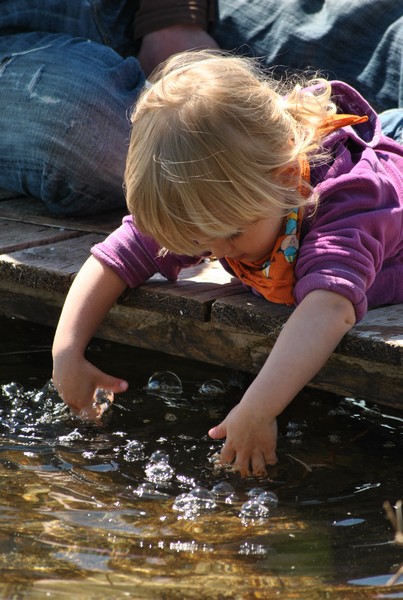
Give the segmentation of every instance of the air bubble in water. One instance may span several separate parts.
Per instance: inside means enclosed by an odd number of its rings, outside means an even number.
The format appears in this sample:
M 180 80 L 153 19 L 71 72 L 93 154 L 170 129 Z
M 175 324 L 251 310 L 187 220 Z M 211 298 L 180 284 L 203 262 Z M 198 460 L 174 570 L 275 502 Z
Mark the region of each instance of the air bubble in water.
M 267 548 L 261 544 L 257 544 L 246 541 L 240 545 L 239 554 L 244 555 L 252 555 L 263 556 L 267 554 Z
M 263 492 L 257 496 L 257 501 L 269 508 L 273 508 L 277 507 L 279 501 L 277 495 L 273 492 L 269 491 L 265 491 Z
M 135 491 L 135 493 L 141 497 L 141 496 L 148 495 L 152 495 L 156 491 L 155 490 L 154 486 L 150 483 L 143 483 L 139 485 Z
M 114 400 L 114 392 L 100 388 L 96 388 L 94 395 L 92 405 L 88 407 L 82 408 L 78 414 L 79 418 L 84 421 L 93 421 L 100 418 L 104 413 L 112 404 Z
M 182 493 L 176 497 L 173 504 L 173 510 L 180 512 L 186 512 L 189 510 L 191 510 L 193 502 L 188 493 Z
M 256 498 L 265 491 L 263 488 L 257 487 L 256 488 L 252 488 L 247 492 L 247 496 L 253 499 L 254 498 Z
M 154 483 L 163 483 L 171 480 L 174 474 L 174 469 L 165 461 L 161 461 L 159 462 L 150 462 L 146 465 L 145 470 L 148 480 Z
M 254 498 L 249 500 L 242 505 L 240 513 L 240 517 L 245 520 L 249 520 L 264 519 L 270 517 L 270 510 L 263 504 Z
M 215 509 L 217 505 L 215 501 L 214 494 L 207 489 L 202 487 L 196 487 L 188 493 L 183 493 L 177 496 L 173 504 L 173 510 L 180 512 L 183 518 L 189 519 L 193 519 L 199 515 Z
M 235 502 L 238 498 L 235 491 L 234 487 L 228 482 L 224 481 L 216 484 L 212 489 L 212 492 L 218 501 L 222 501 L 228 504 Z
M 199 389 L 199 393 L 206 396 L 215 396 L 225 394 L 226 390 L 224 384 L 220 380 L 216 379 L 212 379 L 204 382 Z
M 169 496 L 163 493 L 156 489 L 154 485 L 148 482 L 138 484 L 138 487 L 132 492 L 138 496 L 138 497 L 148 499 L 154 499 L 169 498 Z
M 153 452 L 150 457 L 150 462 L 155 463 L 168 463 L 169 461 L 169 457 L 168 453 L 162 450 L 158 450 L 154 452 Z
M 1 386 L 1 390 L 4 396 L 11 398 L 16 397 L 22 397 L 24 392 L 24 390 L 23 386 L 17 383 L 13 382 L 9 383 L 8 383 Z
M 197 487 L 192 489 L 189 495 L 198 505 L 200 509 L 207 510 L 211 509 L 216 507 L 216 504 L 214 494 L 206 488 L 202 487 Z
M 130 440 L 123 448 L 124 453 L 123 458 L 128 462 L 133 462 L 145 459 L 144 458 L 144 444 L 136 440 Z
M 182 383 L 179 377 L 174 373 L 170 371 L 165 371 L 163 372 L 156 372 L 150 377 L 148 381 L 145 389 L 149 391 L 161 393 L 181 394 L 183 390 Z
M 95 392 L 94 401 L 94 406 L 101 408 L 102 413 L 106 411 L 110 407 L 114 400 L 114 394 L 112 391 L 103 389 L 98 387 Z
M 74 429 L 68 434 L 59 436 L 58 440 L 60 444 L 66 445 L 70 445 L 72 443 L 77 440 L 82 440 L 83 436 L 78 429 Z

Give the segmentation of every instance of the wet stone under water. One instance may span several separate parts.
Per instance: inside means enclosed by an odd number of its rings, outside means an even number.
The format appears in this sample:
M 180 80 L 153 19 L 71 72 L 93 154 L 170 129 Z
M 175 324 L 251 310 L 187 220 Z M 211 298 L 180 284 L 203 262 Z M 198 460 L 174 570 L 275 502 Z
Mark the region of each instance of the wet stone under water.
M 74 417 L 60 399 L 49 381 L 51 331 L 12 321 L 0 321 L 2 340 L 19 340 L 0 344 L 1 365 L 0 370 L 0 590 L 9 597 L 128 598 L 274 598 L 403 598 L 403 577 L 390 588 L 385 585 L 403 561 L 403 547 L 393 543 L 394 531 L 381 506 L 386 499 L 393 504 L 403 495 L 403 419 L 390 409 L 305 389 L 279 419 L 278 465 L 269 468 L 267 478 L 241 478 L 229 469 L 220 467 L 216 459 L 223 442 L 210 440 L 206 431 L 221 420 L 241 397 L 251 378 L 245 374 L 101 342 L 93 343 L 87 356 L 103 369 L 129 380 L 129 392 L 118 396 L 96 424 Z

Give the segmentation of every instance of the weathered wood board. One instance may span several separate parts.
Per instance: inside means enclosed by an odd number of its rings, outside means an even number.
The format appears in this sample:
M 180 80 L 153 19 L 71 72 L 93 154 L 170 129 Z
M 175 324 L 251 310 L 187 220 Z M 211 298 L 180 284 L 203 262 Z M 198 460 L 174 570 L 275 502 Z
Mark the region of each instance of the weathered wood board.
M 106 339 L 246 371 L 257 374 L 268 355 L 282 326 L 290 313 L 289 308 L 269 303 L 248 292 L 215 262 L 207 262 L 195 267 L 183 270 L 177 283 L 168 282 L 158 274 L 139 289 L 125 292 L 100 328 L 98 335 Z M 89 218 L 60 219 L 46 215 L 42 207 L 33 201 L 21 199 L 0 200 L 0 314 L 20 318 L 55 327 L 65 296 L 73 278 L 89 254 L 91 246 L 99 241 L 120 222 L 122 214 L 104 215 L 93 220 Z M 325 366 L 310 384 L 315 387 L 381 404 L 403 408 L 403 305 L 372 310 L 343 340 Z

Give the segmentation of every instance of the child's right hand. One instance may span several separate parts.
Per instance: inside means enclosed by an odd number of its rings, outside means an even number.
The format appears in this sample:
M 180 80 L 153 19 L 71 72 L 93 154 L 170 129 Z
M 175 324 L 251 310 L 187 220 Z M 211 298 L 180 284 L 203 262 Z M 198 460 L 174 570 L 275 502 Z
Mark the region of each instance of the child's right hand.
M 95 402 L 96 389 L 101 389 L 108 392 L 117 393 L 126 391 L 128 387 L 128 383 L 122 379 L 116 378 L 103 372 L 91 363 L 82 355 L 75 357 L 68 353 L 65 355 L 55 355 L 54 360 L 53 375 L 53 381 L 54 385 L 62 399 L 71 409 L 74 413 L 80 417 L 91 420 L 95 420 L 99 418 L 103 411 L 101 405 Z
M 86 347 L 109 310 L 126 286 L 125 282 L 110 268 L 91 256 L 82 267 L 74 280 L 66 299 L 56 331 L 52 349 L 54 365 L 53 370 L 54 385 L 66 404 L 77 414 L 87 419 L 97 419 L 103 411 L 95 401 L 95 393 L 98 388 L 115 393 L 125 391 L 128 386 L 127 382 L 104 373 L 89 362 L 85 357 Z

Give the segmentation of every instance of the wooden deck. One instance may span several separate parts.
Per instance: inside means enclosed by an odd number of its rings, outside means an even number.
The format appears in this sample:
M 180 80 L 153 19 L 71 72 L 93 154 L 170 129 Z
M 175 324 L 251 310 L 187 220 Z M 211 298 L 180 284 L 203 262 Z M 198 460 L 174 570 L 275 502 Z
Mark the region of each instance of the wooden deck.
M 212 262 L 182 271 L 179 282 L 173 285 L 158 275 L 138 289 L 126 292 L 112 310 L 97 334 L 102 338 L 255 373 L 260 369 L 290 311 L 286 308 L 271 304 L 247 292 L 216 263 Z M 22 198 L 11 198 L 4 194 L 0 198 L 0 314 L 19 318 L 54 327 L 73 277 L 87 257 L 92 246 L 120 223 L 122 214 L 113 213 L 95 218 L 57 219 L 48 215 L 39 202 Z M 324 367 L 311 383 L 314 387 L 382 404 L 403 408 L 403 304 L 371 311 L 345 338 Z M 303 340 L 296 341 L 303 352 Z

